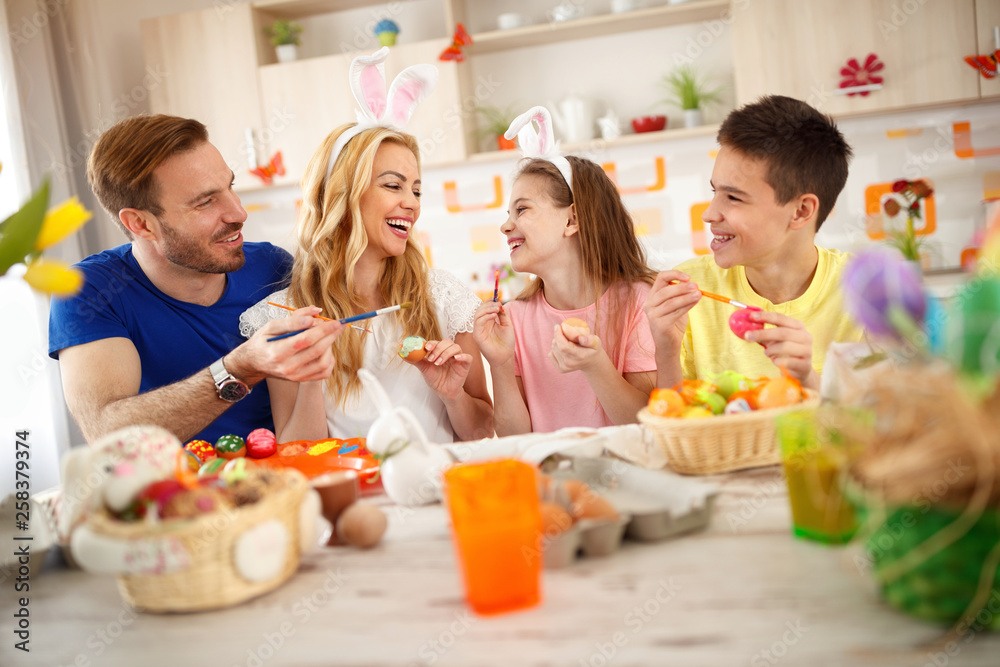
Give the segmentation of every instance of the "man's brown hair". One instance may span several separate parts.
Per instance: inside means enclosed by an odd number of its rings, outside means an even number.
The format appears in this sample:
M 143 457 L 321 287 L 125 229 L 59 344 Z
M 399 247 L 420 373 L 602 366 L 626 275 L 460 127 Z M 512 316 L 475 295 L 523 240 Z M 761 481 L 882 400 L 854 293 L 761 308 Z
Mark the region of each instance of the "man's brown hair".
M 816 225 L 816 232 L 828 216 L 846 182 L 852 150 L 832 119 L 802 101 L 782 96 L 765 96 L 730 113 L 721 126 L 717 136 L 720 145 L 729 147 L 750 158 L 763 161 L 766 165 L 765 180 L 773 188 L 778 204 L 784 204 L 803 194 L 815 194 L 819 201 Z
M 192 150 L 208 140 L 207 128 L 197 120 L 159 114 L 134 116 L 121 121 L 103 133 L 92 149 L 87 166 L 88 181 L 100 202 L 129 238 L 133 236 L 121 222 L 118 215 L 122 209 L 131 208 L 148 211 L 155 215 L 162 214 L 154 171 L 165 161 L 174 155 Z

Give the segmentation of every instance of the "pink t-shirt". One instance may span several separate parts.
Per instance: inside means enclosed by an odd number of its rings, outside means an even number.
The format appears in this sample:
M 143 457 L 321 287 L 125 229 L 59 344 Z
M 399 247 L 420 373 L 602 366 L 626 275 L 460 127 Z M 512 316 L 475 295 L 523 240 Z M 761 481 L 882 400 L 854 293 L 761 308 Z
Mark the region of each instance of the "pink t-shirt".
M 570 317 L 580 318 L 591 326 L 592 333 L 599 334 L 603 329 L 594 326 L 598 308 L 594 304 L 582 309 L 561 311 L 549 306 L 542 293 L 527 301 L 514 301 L 505 305 L 509 312 L 515 334 L 515 373 L 522 378 L 533 432 L 548 432 L 571 426 L 600 427 L 612 425 L 589 383 L 580 371 L 560 373 L 549 358 L 555 325 Z M 655 371 L 654 344 L 642 306 L 650 289 L 646 283 L 637 283 L 631 308 L 622 319 L 620 333 L 623 344 L 617 359 L 611 357 L 616 368 L 621 374 Z M 605 320 L 610 307 L 610 289 L 599 301 L 601 319 Z M 611 342 L 601 335 L 601 343 L 608 355 L 612 356 Z

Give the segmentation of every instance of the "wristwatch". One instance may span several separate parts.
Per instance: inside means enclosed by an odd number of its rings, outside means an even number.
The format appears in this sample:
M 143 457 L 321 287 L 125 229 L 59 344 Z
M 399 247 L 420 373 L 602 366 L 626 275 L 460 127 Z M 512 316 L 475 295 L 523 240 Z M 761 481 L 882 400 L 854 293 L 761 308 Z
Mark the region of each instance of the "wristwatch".
M 229 373 L 225 367 L 223 361 L 224 357 L 214 362 L 209 368 L 212 375 L 217 392 L 218 397 L 223 400 L 231 403 L 235 403 L 244 398 L 250 393 L 251 389 L 247 384 L 239 380 Z

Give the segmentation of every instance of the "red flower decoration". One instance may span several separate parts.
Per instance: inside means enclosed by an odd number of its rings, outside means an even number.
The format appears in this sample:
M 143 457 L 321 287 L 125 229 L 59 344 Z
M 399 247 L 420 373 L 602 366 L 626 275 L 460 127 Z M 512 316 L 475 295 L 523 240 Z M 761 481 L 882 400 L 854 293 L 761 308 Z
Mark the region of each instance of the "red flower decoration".
M 840 88 L 845 88 L 883 83 L 883 78 L 874 74 L 883 69 L 884 65 L 875 54 L 871 52 L 865 60 L 864 65 L 860 65 L 856 58 L 851 58 L 841 70 L 840 73 L 843 78 L 839 85 Z M 858 95 L 867 96 L 870 91 L 848 92 L 848 96 Z

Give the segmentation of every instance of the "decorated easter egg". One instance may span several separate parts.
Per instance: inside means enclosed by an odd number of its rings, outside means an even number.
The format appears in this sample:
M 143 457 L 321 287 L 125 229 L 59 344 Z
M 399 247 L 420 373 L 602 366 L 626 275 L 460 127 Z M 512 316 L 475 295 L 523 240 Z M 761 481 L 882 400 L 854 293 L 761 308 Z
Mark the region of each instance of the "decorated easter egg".
M 753 410 L 757 409 L 756 398 L 756 389 L 751 389 L 747 390 L 743 390 L 735 392 L 730 395 L 727 405 L 737 400 L 741 400 L 745 401 L 752 411 Z
M 580 338 L 590 334 L 591 329 L 588 323 L 580 318 L 571 317 L 564 320 L 561 324 L 561 330 L 564 336 L 570 341 L 580 345 Z
M 228 460 L 220 457 L 216 457 L 204 463 L 198 471 L 198 477 L 217 476 Z
M 702 405 L 693 405 L 686 407 L 680 417 L 687 419 L 709 417 L 713 416 L 712 410 Z
M 211 459 L 216 458 L 218 454 L 212 444 L 203 440 L 192 440 L 185 445 L 184 449 L 191 452 L 196 455 L 199 460 L 203 463 Z
M 185 449 L 183 459 L 188 470 L 192 472 L 196 472 L 200 469 L 202 462 L 196 454 L 189 450 Z
M 426 354 L 425 345 L 426 341 L 422 336 L 412 335 L 403 339 L 398 353 L 400 357 L 411 363 L 415 363 L 423 359 Z
M 387 527 L 387 518 L 383 511 L 378 507 L 369 503 L 360 501 L 352 504 L 341 513 L 336 523 L 336 530 L 338 538 L 343 542 L 361 548 L 369 548 L 377 544 L 381 539 Z
M 740 414 L 753 411 L 749 403 L 745 398 L 738 397 L 729 401 L 724 408 L 724 414 L 729 415 L 736 414 Z
M 247 459 L 243 456 L 226 461 L 220 472 L 220 476 L 227 485 L 246 479 L 247 475 Z
M 927 307 L 919 273 L 897 252 L 885 247 L 873 246 L 857 253 L 844 267 L 842 285 L 845 307 L 854 319 L 872 335 L 895 340 L 903 340 L 894 319 L 904 316 L 916 327 L 922 328 Z
M 216 442 L 215 449 L 219 457 L 226 459 L 231 459 L 246 456 L 246 444 L 243 438 L 236 435 L 231 434 L 221 436 Z
M 750 382 L 746 376 L 735 371 L 727 370 L 715 377 L 713 381 L 717 388 L 718 393 L 728 400 L 733 393 L 750 389 Z
M 249 433 L 246 440 L 247 455 L 253 458 L 265 458 L 273 455 L 277 450 L 276 436 L 273 432 L 265 428 L 258 428 Z
M 674 389 L 657 388 L 652 390 L 647 407 L 651 414 L 659 416 L 679 416 L 686 405 L 684 400 L 678 391 Z
M 709 409 L 713 414 L 721 414 L 726 406 L 726 399 L 720 394 L 715 391 L 710 391 L 703 389 L 696 393 L 697 405 L 703 405 Z
M 757 390 L 757 408 L 762 409 L 783 407 L 801 402 L 803 396 L 801 383 L 797 380 L 786 375 L 771 378 Z
M 748 331 L 764 329 L 764 324 L 760 322 L 752 321 L 751 314 L 756 311 L 746 308 L 738 310 L 731 314 L 729 321 L 729 325 L 734 334 L 740 338 L 745 340 L 745 336 Z

